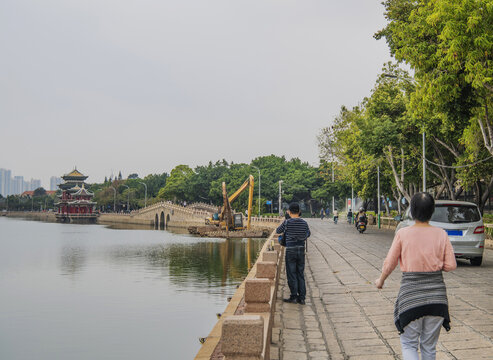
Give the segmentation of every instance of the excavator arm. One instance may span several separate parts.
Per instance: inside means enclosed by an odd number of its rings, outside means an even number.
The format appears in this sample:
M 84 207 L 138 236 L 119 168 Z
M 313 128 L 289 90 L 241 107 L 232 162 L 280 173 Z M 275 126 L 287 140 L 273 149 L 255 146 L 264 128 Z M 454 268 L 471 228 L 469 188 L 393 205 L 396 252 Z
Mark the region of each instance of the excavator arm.
M 232 213 L 230 203 L 237 199 L 242 192 L 249 188 L 248 212 L 247 229 L 250 229 L 252 208 L 253 202 L 254 180 L 253 176 L 249 174 L 249 178 L 241 185 L 239 189 L 228 198 L 226 191 L 226 186 L 224 182 L 222 183 L 222 187 L 224 202 L 224 204 L 221 210 L 220 220 L 224 220 L 226 216 L 226 227 L 228 228 L 232 221 Z

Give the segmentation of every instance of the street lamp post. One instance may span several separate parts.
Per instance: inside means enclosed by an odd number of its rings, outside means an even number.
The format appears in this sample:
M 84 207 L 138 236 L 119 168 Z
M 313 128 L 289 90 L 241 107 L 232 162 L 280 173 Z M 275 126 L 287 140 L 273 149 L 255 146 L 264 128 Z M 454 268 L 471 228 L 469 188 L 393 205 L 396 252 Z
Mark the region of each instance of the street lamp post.
M 145 208 L 147 205 L 146 206 L 147 201 L 147 187 L 146 183 L 145 183 L 141 181 L 138 182 L 142 184 L 145 186 Z
M 426 192 L 426 164 L 425 141 L 425 131 L 423 128 L 422 141 L 423 160 L 423 173 L 422 177 L 423 185 L 423 192 Z
M 258 216 L 260 217 L 261 198 L 261 176 L 260 169 L 257 167 L 253 165 L 251 165 L 252 167 L 257 169 L 258 171 L 259 178 L 258 185 L 259 189 L 258 200 Z
M 332 197 L 332 213 L 334 213 L 335 209 L 335 199 L 333 195 Z M 334 183 L 334 166 L 333 157 L 332 160 L 332 183 Z
M 379 169 L 379 165 L 377 165 L 377 205 L 377 215 L 378 227 L 380 230 L 380 180 Z
M 126 187 L 128 189 L 127 196 L 127 205 L 126 209 L 128 213 L 129 210 L 129 203 L 130 187 L 128 185 L 122 184 L 122 186 Z
M 113 209 L 115 213 L 116 211 L 116 190 L 113 186 L 109 186 L 109 188 L 113 189 L 114 193 L 114 205 Z
M 279 216 L 282 216 L 282 186 L 283 180 L 279 180 L 279 211 Z
M 354 215 L 355 210 L 354 197 L 354 193 L 353 182 L 351 185 L 351 204 L 352 212 Z M 353 220 L 354 216 L 352 216 L 351 221 L 351 225 L 353 222 Z

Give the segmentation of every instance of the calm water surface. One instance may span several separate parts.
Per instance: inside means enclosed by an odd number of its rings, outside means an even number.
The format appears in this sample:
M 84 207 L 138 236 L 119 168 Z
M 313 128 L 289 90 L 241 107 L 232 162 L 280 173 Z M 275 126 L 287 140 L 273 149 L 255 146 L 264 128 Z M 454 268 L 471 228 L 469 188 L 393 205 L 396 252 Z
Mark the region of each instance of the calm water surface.
M 166 231 L 113 229 L 98 225 L 79 225 L 36 222 L 0 217 L 0 360 L 33 359 L 45 360 L 64 359 L 193 359 L 200 346 L 197 338 L 207 336 L 217 319 L 215 313 L 223 311 L 227 304 L 226 298 L 232 295 L 248 270 L 249 263 L 253 263 L 263 240 L 246 240 L 202 239 Z

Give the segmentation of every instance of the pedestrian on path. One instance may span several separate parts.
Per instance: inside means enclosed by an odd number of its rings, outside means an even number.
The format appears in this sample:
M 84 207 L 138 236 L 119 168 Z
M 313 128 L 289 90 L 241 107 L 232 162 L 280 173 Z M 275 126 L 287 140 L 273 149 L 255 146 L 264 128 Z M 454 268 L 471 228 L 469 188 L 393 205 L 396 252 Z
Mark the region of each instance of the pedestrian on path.
M 279 234 L 284 233 L 285 242 L 286 244 L 285 257 L 286 271 L 290 295 L 289 299 L 282 299 L 286 302 L 291 303 L 298 303 L 304 305 L 306 296 L 306 286 L 304 277 L 305 259 L 305 246 L 307 239 L 310 235 L 309 227 L 305 220 L 300 217 L 300 209 L 298 203 L 292 203 L 289 207 L 289 211 L 290 218 L 285 220 L 277 229 L 275 233 Z
M 376 287 L 381 290 L 386 279 L 400 262 L 400 268 L 402 272 L 401 284 L 394 310 L 394 322 L 400 334 L 401 347 L 404 360 L 418 360 L 418 345 L 421 351 L 421 360 L 436 360 L 436 346 L 442 325 L 448 332 L 450 328 L 450 318 L 445 284 L 443 280 L 442 271 L 451 271 L 457 267 L 453 249 L 447 234 L 443 229 L 429 225 L 429 221 L 434 211 L 435 204 L 433 198 L 429 193 L 423 192 L 414 195 L 411 200 L 411 215 L 415 221 L 415 225 L 401 229 L 396 233 L 392 245 L 384 262 L 381 276 L 375 281 Z
M 324 209 L 322 208 L 320 212 L 321 221 L 322 219 L 323 221 L 323 219 L 325 215 Z

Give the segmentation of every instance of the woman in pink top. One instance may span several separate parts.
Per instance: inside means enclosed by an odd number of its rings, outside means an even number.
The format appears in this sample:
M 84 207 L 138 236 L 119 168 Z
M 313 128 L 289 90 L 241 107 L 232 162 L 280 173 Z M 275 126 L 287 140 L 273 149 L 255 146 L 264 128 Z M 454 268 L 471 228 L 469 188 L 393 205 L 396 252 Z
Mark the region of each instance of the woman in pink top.
M 400 334 L 401 346 L 404 360 L 418 360 L 418 344 L 421 351 L 422 360 L 434 360 L 436 356 L 436 348 L 441 326 L 450 331 L 450 321 L 446 289 L 441 271 L 451 271 L 457 267 L 453 249 L 446 232 L 442 229 L 428 225 L 434 210 L 434 198 L 428 193 L 416 193 L 411 200 L 411 216 L 415 221 L 415 225 L 400 229 L 396 234 L 384 263 L 381 276 L 375 281 L 377 288 L 381 289 L 386 279 L 399 263 L 402 274 L 401 284 L 394 311 L 394 322 Z

